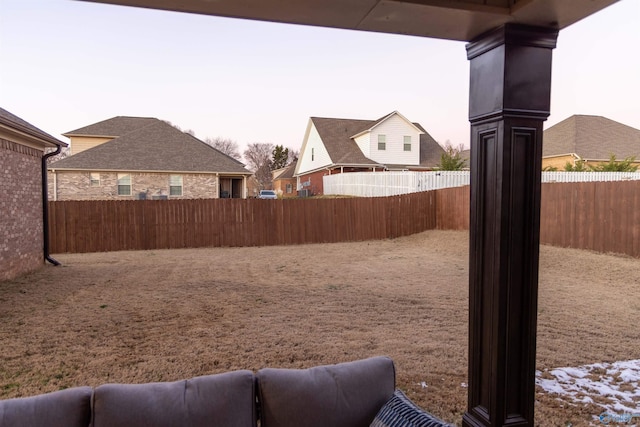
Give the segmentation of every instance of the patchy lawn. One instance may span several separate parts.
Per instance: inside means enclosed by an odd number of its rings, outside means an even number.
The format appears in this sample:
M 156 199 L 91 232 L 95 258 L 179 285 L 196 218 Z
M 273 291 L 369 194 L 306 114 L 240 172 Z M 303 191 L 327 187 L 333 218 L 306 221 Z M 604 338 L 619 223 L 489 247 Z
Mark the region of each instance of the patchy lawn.
M 0 285 L 0 398 L 26 396 L 85 384 L 94 386 L 107 382 L 168 381 L 236 369 L 259 369 L 266 366 L 301 368 L 379 355 L 389 355 L 396 362 L 398 384 L 416 403 L 448 421 L 459 424 L 467 404 L 468 238 L 465 232 L 432 231 L 394 240 L 282 247 L 167 250 L 71 255 L 55 255 L 63 267 L 48 266 L 35 273 Z M 541 255 L 537 366 L 540 380 L 553 381 L 558 368 L 640 359 L 640 260 L 577 250 L 543 247 Z M 620 406 L 603 407 L 602 397 L 584 398 L 585 391 L 563 393 L 559 386 L 537 388 L 536 420 L 540 426 L 599 425 L 598 416 L 606 410 L 622 416 Z M 608 369 L 590 369 L 586 375 L 602 385 Z M 633 391 L 632 375 L 615 377 L 617 386 Z M 629 404 L 640 410 L 639 399 Z

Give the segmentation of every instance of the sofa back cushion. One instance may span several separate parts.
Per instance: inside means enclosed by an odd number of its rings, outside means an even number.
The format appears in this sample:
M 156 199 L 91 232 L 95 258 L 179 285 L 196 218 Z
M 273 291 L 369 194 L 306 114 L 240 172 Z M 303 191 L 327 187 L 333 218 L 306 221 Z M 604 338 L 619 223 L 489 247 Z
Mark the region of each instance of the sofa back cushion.
M 260 370 L 257 374 L 260 409 L 261 427 L 368 427 L 379 410 L 394 393 L 395 385 L 395 370 L 392 360 L 386 357 L 377 357 L 358 361 L 326 366 L 321 366 L 303 370 L 291 369 L 277 369 L 269 368 Z
M 79 387 L 31 397 L 4 400 L 0 401 L 0 426 L 41 427 L 86 427 L 90 420 L 90 404 L 92 389 L 88 387 Z
M 251 371 L 246 370 L 199 377 L 188 380 L 169 383 L 125 384 L 108 384 L 97 387 L 93 392 L 91 427 L 198 427 L 202 426 L 213 427 L 256 427 L 255 394 L 255 377 Z

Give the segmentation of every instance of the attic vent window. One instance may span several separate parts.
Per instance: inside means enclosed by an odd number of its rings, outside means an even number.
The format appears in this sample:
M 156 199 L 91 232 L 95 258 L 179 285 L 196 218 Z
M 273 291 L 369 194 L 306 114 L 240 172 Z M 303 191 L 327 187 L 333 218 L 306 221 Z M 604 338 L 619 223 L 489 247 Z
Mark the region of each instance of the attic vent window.
M 382 134 L 379 134 L 378 137 L 378 150 L 386 150 L 386 135 Z

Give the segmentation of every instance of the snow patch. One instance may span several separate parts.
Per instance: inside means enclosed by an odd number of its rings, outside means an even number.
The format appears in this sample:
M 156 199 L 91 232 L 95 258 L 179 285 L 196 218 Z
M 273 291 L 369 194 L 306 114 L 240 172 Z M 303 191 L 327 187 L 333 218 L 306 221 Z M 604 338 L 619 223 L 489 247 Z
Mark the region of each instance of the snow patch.
M 603 408 L 603 415 L 627 414 L 631 417 L 637 417 L 640 423 L 640 359 L 610 363 L 599 363 L 577 367 L 565 367 L 542 371 L 536 371 L 536 384 L 549 393 L 558 394 L 566 401 L 578 404 L 593 403 Z

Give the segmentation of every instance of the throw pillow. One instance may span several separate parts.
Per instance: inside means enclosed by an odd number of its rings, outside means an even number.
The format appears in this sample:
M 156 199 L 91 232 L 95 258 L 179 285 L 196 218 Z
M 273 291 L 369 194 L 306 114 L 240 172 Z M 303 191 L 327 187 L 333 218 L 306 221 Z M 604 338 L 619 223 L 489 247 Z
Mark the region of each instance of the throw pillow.
M 396 389 L 391 399 L 385 403 L 376 416 L 369 427 L 450 427 L 447 423 L 426 412 L 417 406 L 400 390 Z

